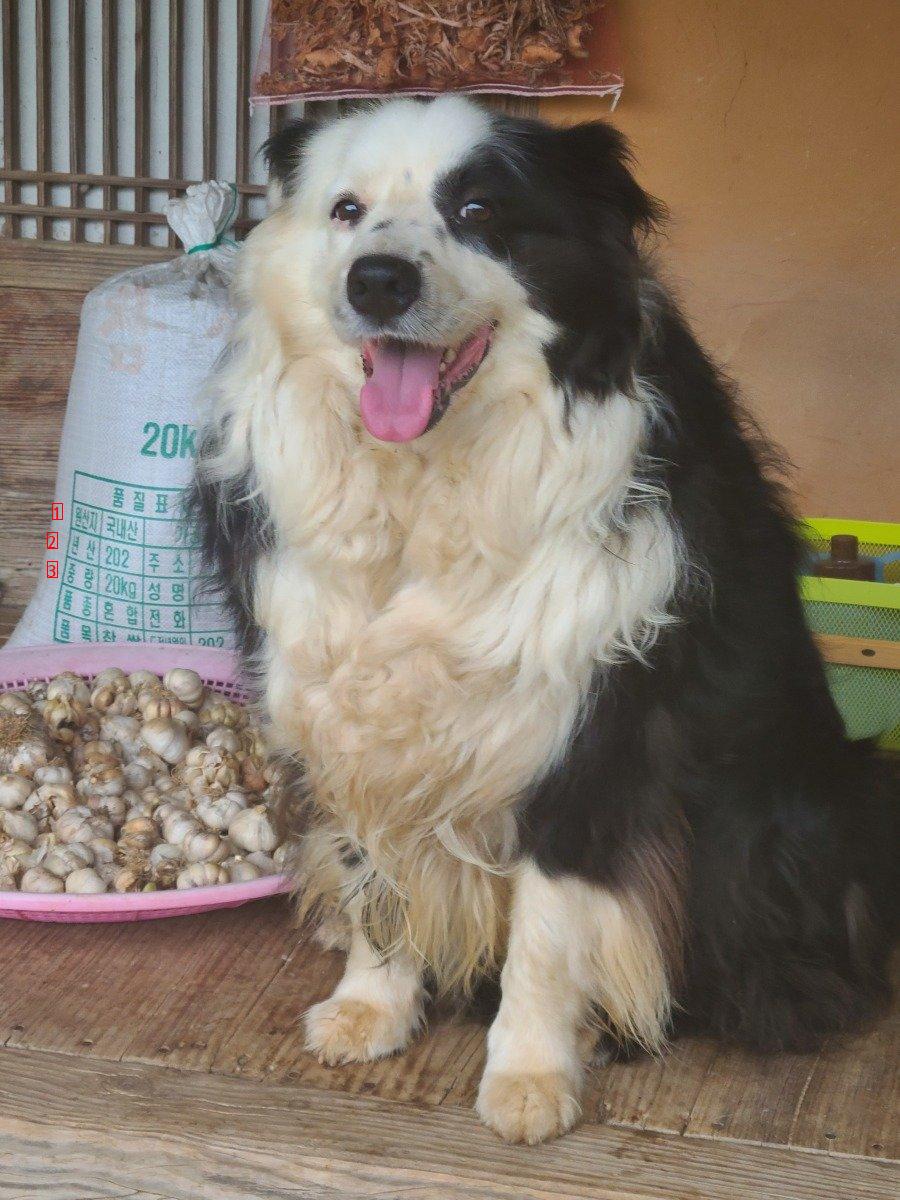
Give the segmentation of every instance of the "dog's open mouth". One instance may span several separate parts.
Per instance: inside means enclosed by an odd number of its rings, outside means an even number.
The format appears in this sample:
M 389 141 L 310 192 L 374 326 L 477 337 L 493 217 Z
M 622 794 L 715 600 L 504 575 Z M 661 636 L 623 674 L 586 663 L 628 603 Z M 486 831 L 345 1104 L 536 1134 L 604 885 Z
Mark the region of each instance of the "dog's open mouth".
M 493 338 L 493 325 L 484 324 L 455 349 L 447 349 L 389 338 L 372 339 L 364 343 L 362 352 L 363 366 L 366 378 L 360 394 L 361 417 L 369 433 L 383 441 L 404 442 L 415 439 L 438 422 L 448 407 L 451 396 L 471 379 L 484 361 Z

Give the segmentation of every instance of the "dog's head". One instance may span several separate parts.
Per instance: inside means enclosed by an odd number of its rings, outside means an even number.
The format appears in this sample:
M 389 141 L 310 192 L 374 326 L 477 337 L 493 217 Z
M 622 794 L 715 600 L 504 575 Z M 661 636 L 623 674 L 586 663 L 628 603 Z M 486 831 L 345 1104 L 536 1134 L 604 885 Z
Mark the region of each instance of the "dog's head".
M 556 130 L 538 122 L 493 115 L 461 97 L 444 97 L 429 103 L 401 99 L 327 123 L 301 122 L 285 128 L 266 143 L 276 232 L 277 268 L 336 337 L 359 354 L 361 418 L 372 435 L 387 441 L 410 441 L 433 427 L 458 395 L 461 403 L 485 361 L 522 351 L 529 339 L 538 349 L 549 374 L 568 394 L 601 396 L 629 379 L 640 324 L 637 235 L 655 219 L 657 208 L 631 177 L 621 136 L 602 122 Z

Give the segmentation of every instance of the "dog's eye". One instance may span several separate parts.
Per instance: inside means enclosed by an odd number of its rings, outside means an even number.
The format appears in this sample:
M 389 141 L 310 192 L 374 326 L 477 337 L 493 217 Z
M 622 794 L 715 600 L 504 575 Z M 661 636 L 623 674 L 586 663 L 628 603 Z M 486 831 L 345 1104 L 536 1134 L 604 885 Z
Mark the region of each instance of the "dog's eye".
M 461 223 L 470 224 L 483 224 L 490 220 L 494 214 L 489 202 L 482 200 L 470 200 L 463 204 L 458 211 L 457 218 Z
M 365 207 L 358 201 L 351 197 L 344 197 L 336 202 L 331 212 L 331 218 L 345 224 L 354 225 L 360 221 L 366 212 Z

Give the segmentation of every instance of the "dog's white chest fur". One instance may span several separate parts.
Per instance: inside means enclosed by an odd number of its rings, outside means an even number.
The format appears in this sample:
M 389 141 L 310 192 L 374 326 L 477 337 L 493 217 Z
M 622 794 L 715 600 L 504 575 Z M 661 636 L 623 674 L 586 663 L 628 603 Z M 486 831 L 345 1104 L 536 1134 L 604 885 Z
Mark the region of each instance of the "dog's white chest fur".
M 564 752 L 598 665 L 644 645 L 662 621 L 675 578 L 676 556 L 668 526 L 655 505 L 636 503 L 634 474 L 647 416 L 641 404 L 621 396 L 573 413 L 570 431 L 553 416 L 559 405 L 521 390 L 458 414 L 451 439 L 439 427 L 418 448 L 381 446 L 364 437 L 328 408 L 282 399 L 283 412 L 253 426 L 254 460 L 264 467 L 261 482 L 276 527 L 277 549 L 258 567 L 257 616 L 267 635 L 266 696 L 275 740 L 304 759 L 318 816 L 308 849 L 308 869 L 314 875 L 317 837 L 323 867 L 347 844 L 355 850 L 386 911 L 398 903 L 427 957 L 460 952 L 466 963 L 449 965 L 448 974 L 470 968 L 497 932 L 478 928 L 498 906 L 477 893 L 492 890 L 514 851 L 514 802 Z M 466 933 L 448 938 L 435 911 L 454 895 Z

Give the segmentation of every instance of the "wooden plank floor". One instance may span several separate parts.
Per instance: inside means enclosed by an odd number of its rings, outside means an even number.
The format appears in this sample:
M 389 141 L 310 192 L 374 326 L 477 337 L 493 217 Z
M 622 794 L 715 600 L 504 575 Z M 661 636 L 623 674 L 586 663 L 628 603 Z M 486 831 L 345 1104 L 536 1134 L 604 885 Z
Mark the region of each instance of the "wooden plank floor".
M 298 1019 L 307 1004 L 325 996 L 339 975 L 340 960 L 297 939 L 285 901 L 275 900 L 242 909 L 137 925 L 59 926 L 0 920 L 0 1196 L 8 1200 L 264 1200 L 287 1197 L 547 1200 L 574 1197 L 598 1200 L 887 1200 L 900 1194 L 900 1131 L 897 1119 L 899 1006 L 872 1031 L 815 1055 L 756 1058 L 700 1041 L 676 1045 L 663 1061 L 644 1059 L 596 1071 L 587 1097 L 585 1125 L 560 1142 L 533 1149 L 506 1146 L 481 1127 L 470 1110 L 483 1060 L 484 1028 L 470 1021 L 437 1018 L 407 1055 L 366 1067 L 324 1069 L 303 1051 Z M 0 576 L 8 582 L 5 605 L 0 604 L 0 644 L 9 633 L 35 581 L 78 319 L 79 294 L 0 288 Z
M 900 1019 L 898 1010 L 868 1033 L 817 1055 L 756 1058 L 700 1041 L 676 1045 L 662 1062 L 646 1059 L 596 1070 L 587 1099 L 585 1124 L 576 1135 L 541 1149 L 508 1148 L 479 1127 L 470 1110 L 483 1060 L 484 1029 L 470 1020 L 439 1018 L 405 1056 L 366 1066 L 325 1069 L 303 1051 L 298 1018 L 306 1005 L 328 993 L 340 972 L 340 956 L 320 951 L 296 936 L 286 902 L 274 900 L 236 910 L 137 925 L 60 926 L 0 921 L 0 1194 L 71 1196 L 131 1196 L 137 1188 L 166 1197 L 382 1196 L 668 1197 L 890 1197 L 899 1191 L 896 1052 Z

